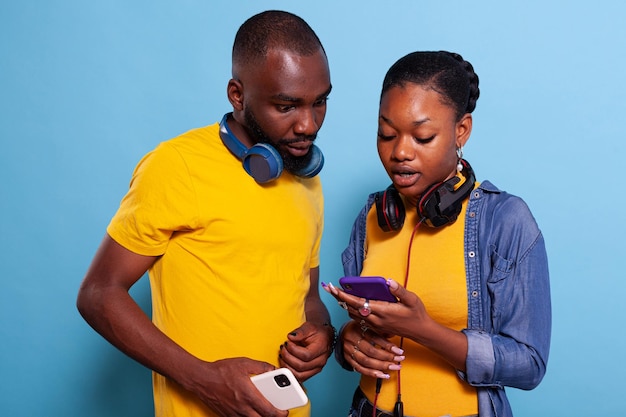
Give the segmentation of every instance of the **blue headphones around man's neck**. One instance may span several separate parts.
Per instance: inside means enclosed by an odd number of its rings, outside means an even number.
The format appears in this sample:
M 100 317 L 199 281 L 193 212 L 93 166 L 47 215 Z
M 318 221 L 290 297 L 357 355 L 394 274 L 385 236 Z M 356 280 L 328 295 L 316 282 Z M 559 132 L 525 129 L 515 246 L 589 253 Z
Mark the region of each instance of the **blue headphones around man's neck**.
M 268 143 L 258 143 L 248 148 L 240 141 L 236 137 L 228 127 L 227 120 L 232 113 L 228 113 L 221 119 L 219 132 L 220 137 L 225 145 L 238 159 L 242 161 L 245 171 L 258 183 L 262 184 L 275 180 L 282 174 L 283 168 L 283 162 L 282 158 L 276 149 Z M 310 151 L 312 153 L 310 162 L 304 167 L 292 173 L 297 176 L 307 178 L 315 177 L 321 170 L 324 163 L 324 158 L 320 149 L 316 146 L 312 145 Z

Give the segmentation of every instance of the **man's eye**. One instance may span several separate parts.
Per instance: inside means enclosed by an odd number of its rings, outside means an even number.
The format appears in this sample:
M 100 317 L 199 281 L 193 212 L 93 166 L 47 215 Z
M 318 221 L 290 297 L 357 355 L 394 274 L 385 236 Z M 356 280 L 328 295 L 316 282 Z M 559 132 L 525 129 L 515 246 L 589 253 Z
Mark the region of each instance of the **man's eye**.
M 314 104 L 314 106 L 324 106 L 326 105 L 328 101 L 328 97 L 325 97 L 325 98 L 317 100 Z
M 292 105 L 278 105 L 277 107 L 279 111 L 285 113 L 290 111 L 294 109 L 295 107 Z

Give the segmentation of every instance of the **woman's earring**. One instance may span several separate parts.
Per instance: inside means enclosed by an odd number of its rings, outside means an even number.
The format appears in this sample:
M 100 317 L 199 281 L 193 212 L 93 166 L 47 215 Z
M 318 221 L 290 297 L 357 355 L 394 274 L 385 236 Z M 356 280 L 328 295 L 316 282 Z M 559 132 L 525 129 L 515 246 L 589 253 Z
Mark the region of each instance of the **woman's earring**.
M 463 169 L 463 165 L 461 161 L 463 156 L 463 153 L 462 146 L 460 147 L 458 147 L 456 151 L 458 159 L 457 166 L 457 173 L 460 173 Z

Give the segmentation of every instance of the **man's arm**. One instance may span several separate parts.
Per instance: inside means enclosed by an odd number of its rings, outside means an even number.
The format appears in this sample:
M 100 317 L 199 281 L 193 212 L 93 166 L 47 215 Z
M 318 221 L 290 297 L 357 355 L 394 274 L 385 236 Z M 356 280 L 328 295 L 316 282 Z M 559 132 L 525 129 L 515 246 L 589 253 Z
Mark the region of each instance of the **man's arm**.
M 236 358 L 209 363 L 194 357 L 157 328 L 128 293 L 130 287 L 138 281 L 158 257 L 138 255 L 124 248 L 107 235 L 102 242 L 82 283 L 77 297 L 77 308 L 87 322 L 108 341 L 129 356 L 145 366 L 175 381 L 188 390 L 196 394 L 206 404 L 220 415 L 285 416 L 285 412 L 274 409 L 258 392 L 249 379 L 251 374 L 258 374 L 274 369 L 273 365 L 244 358 Z
M 326 307 L 321 300 L 319 293 L 319 267 L 310 269 L 310 288 L 305 301 L 306 322 L 301 326 L 288 334 L 288 340 L 281 347 L 280 360 L 281 366 L 285 366 L 291 369 L 301 383 L 320 372 L 331 354 L 334 343 L 335 331 L 331 324 L 330 316 Z
M 307 321 L 318 323 L 325 323 L 330 324 L 330 316 L 328 310 L 321 300 L 319 290 L 319 267 L 310 269 L 310 288 L 305 303 L 305 309 Z
M 103 337 L 127 355 L 153 370 L 167 376 L 174 377 L 180 369 L 191 365 L 192 360 L 186 352 L 156 328 L 128 293 L 130 287 L 138 281 L 158 257 L 138 255 L 124 248 L 107 235 L 102 242 L 80 287 L 77 300 L 77 307 L 84 319 Z M 163 362 L 167 358 L 177 358 L 171 363 Z

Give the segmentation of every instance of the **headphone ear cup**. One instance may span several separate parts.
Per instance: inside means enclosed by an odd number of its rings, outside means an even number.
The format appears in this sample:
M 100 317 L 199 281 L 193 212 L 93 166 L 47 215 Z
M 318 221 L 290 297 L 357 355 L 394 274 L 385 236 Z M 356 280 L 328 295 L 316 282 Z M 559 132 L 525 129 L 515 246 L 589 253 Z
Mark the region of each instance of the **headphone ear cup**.
M 324 163 L 324 158 L 323 154 L 320 149 L 316 145 L 312 145 L 309 151 L 311 155 L 308 165 L 293 173 L 299 177 L 310 178 L 315 176 L 322 170 Z
M 400 195 L 393 185 L 391 185 L 384 191 L 376 193 L 375 197 L 375 201 L 377 213 L 377 218 L 379 226 L 383 231 L 388 232 L 400 230 L 402 228 L 405 218 L 405 208 Z
M 283 173 L 283 161 L 282 157 L 276 149 L 271 145 L 267 143 L 258 143 L 248 149 L 244 144 L 239 141 L 230 129 L 227 122 L 228 118 L 232 113 L 228 113 L 223 116 L 219 126 L 219 134 L 224 144 L 237 158 L 241 160 L 245 171 L 258 183 L 263 184 L 277 179 Z M 315 177 L 321 170 L 324 164 L 324 158 L 320 149 L 316 145 L 311 145 L 309 152 L 310 158 L 307 165 L 297 171 L 292 173 L 297 176 L 307 178 Z
M 281 157 L 277 150 L 268 144 L 262 143 L 258 143 L 247 150 L 245 155 L 242 160 L 245 171 L 255 179 L 259 183 L 265 183 L 276 179 L 281 175 L 283 168 L 283 162 Z
M 418 218 L 425 219 L 426 224 L 432 227 L 436 227 L 440 226 L 438 219 L 437 206 L 439 202 L 437 193 L 440 188 L 444 186 L 444 183 L 437 183 L 429 188 L 423 193 L 416 206 L 417 210 Z M 433 221 L 438 224 L 433 224 Z
M 458 184 L 462 179 L 458 175 L 442 183 L 435 184 L 425 191 L 417 204 L 417 212 L 419 217 L 425 220 L 426 224 L 432 227 L 440 227 L 455 222 L 462 209 L 463 202 L 470 194 L 474 187 L 476 179 L 473 170 L 467 161 L 461 160 L 460 162 L 463 167 L 462 173 L 464 178 L 460 186 Z

